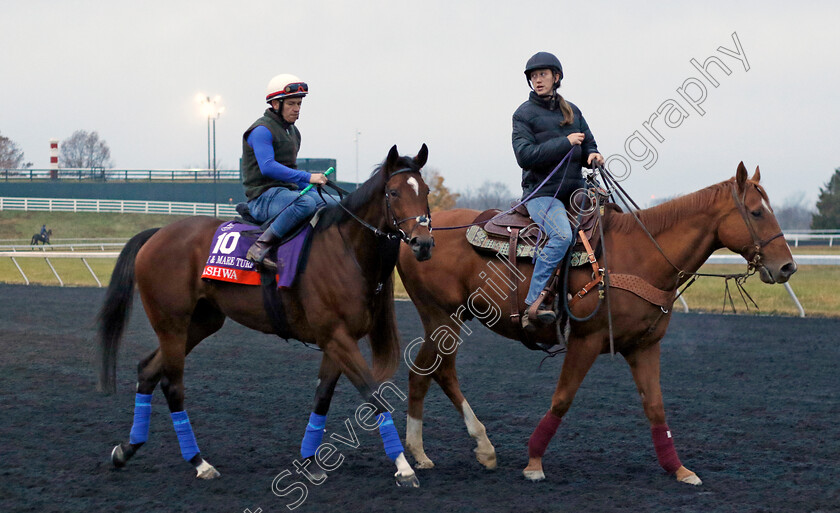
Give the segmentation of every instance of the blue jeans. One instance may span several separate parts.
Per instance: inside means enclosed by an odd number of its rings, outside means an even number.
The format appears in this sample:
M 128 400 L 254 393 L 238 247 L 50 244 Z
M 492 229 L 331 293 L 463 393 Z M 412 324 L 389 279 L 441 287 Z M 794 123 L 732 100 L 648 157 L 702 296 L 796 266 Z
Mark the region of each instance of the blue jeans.
M 526 207 L 533 221 L 541 227 L 548 236 L 548 241 L 542 249 L 537 252 L 535 265 L 528 293 L 525 301 L 529 306 L 535 301 L 548 282 L 552 274 L 565 255 L 569 247 L 573 241 L 571 228 L 564 205 L 560 200 L 550 197 L 538 197 L 530 200 L 526 203 Z
M 282 237 L 301 222 L 315 213 L 317 209 L 325 204 L 314 188 L 301 196 L 300 191 L 287 189 L 283 187 L 274 187 L 264 192 L 256 198 L 248 202 L 250 213 L 259 222 L 265 222 L 273 216 L 282 211 L 271 224 L 269 229 L 276 237 Z

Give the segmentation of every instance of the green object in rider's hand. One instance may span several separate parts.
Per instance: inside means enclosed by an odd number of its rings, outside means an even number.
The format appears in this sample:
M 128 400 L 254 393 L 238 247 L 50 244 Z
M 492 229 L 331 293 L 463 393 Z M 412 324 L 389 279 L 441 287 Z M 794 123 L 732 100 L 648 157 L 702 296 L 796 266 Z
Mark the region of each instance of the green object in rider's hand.
M 300 193 L 301 196 L 307 192 L 312 188 L 314 184 L 310 184 L 303 189 Z M 328 176 L 336 170 L 332 167 L 331 167 L 324 173 L 325 177 Z

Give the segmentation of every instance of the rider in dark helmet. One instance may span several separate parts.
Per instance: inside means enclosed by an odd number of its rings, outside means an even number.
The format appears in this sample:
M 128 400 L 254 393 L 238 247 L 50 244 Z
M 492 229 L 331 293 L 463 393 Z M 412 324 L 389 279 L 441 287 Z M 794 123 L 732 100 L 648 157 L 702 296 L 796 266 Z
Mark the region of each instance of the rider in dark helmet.
M 301 135 L 294 123 L 298 119 L 302 100 L 308 94 L 308 85 L 294 75 L 282 74 L 272 78 L 267 87 L 265 100 L 269 105 L 264 114 L 247 129 L 243 137 L 243 155 L 241 161 L 241 171 L 250 213 L 257 221 L 264 222 L 277 215 L 270 226 L 248 251 L 246 258 L 272 271 L 276 271 L 276 264 L 266 257 L 271 247 L 300 222 L 314 213 L 323 202 L 314 188 L 302 196 L 298 191 L 309 184 L 323 185 L 328 181 L 323 173 L 310 173 L 297 169 L 296 160 L 301 141 Z
M 524 73 L 531 92 L 528 100 L 517 109 L 513 116 L 512 144 L 517 161 L 522 170 L 523 198 L 536 191 L 526 205 L 532 219 L 543 228 L 549 238 L 536 260 L 534 270 L 526 300 L 526 309 L 521 319 L 523 327 L 530 331 L 534 329 L 533 323 L 549 324 L 555 322 L 556 315 L 551 306 L 542 303 L 536 311 L 531 307 L 538 299 L 552 274 L 573 241 L 573 237 L 565 206 L 573 192 L 583 186 L 581 166 L 591 167 L 594 162 L 603 165 L 604 159 L 599 153 L 593 136 L 578 107 L 564 99 L 557 91 L 564 76 L 561 62 L 552 53 L 540 52 L 533 55 L 527 62 Z M 581 158 L 572 157 L 565 173 L 559 171 L 537 191 L 538 186 L 576 144 L 582 147 Z

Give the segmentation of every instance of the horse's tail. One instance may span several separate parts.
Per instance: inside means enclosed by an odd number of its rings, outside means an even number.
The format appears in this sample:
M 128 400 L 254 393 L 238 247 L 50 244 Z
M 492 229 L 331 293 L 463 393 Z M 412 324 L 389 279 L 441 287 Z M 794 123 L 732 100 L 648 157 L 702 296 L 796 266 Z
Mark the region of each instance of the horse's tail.
M 394 374 L 399 364 L 400 348 L 394 304 L 394 280 L 393 271 L 383 285 L 373 309 L 373 326 L 369 335 L 372 357 L 372 372 L 377 383 L 390 379 Z
M 127 317 L 131 309 L 134 295 L 135 276 L 134 267 L 136 256 L 140 249 L 160 228 L 152 228 L 139 233 L 128 241 L 121 252 L 114 268 L 104 301 L 97 317 L 100 360 L 98 390 L 108 393 L 114 392 L 116 388 L 116 367 L 118 350 Z

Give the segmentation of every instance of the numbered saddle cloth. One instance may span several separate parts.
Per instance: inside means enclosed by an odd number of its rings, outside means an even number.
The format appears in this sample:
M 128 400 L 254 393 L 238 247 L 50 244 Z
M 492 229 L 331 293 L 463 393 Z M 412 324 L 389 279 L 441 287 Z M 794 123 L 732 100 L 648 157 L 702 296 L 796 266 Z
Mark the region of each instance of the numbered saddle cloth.
M 247 251 L 262 233 L 254 225 L 232 221 L 221 224 L 215 232 L 207 262 L 202 275 L 203 279 L 222 281 L 250 285 L 261 285 L 260 273 L 256 269 L 254 263 L 246 259 Z M 278 288 L 290 287 L 293 283 L 306 251 L 308 240 L 313 229 L 307 222 L 304 227 L 291 237 L 284 240 L 282 244 L 270 250 L 270 256 L 274 257 L 277 265 L 276 283 Z

